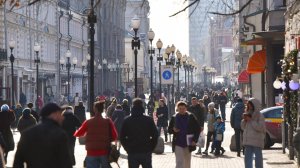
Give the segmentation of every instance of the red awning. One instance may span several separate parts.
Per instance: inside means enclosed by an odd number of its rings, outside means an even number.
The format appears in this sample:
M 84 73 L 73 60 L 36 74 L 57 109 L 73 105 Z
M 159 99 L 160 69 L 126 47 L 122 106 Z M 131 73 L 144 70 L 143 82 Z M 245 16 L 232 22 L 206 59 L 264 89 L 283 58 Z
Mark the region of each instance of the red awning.
M 250 75 L 251 74 L 261 73 L 265 71 L 266 61 L 266 50 L 259 50 L 261 51 L 257 51 L 249 58 L 247 66 L 247 71 Z
M 249 75 L 247 71 L 248 70 L 244 70 L 239 74 L 238 79 L 238 83 L 242 84 L 249 83 Z

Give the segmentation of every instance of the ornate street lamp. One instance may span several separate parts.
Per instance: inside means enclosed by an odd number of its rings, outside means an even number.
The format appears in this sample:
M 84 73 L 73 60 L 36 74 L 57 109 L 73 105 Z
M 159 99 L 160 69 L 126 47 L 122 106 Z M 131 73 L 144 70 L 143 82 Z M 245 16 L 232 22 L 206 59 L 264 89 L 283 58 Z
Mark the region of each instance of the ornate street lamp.
M 159 87 L 160 99 L 161 97 L 162 92 L 161 83 L 161 63 L 163 60 L 163 58 L 160 54 L 161 50 L 163 46 L 163 44 L 161 40 L 159 39 L 156 44 L 158 51 L 159 49 L 159 53 L 157 59 L 157 60 L 159 63 Z
M 65 54 L 66 59 L 67 57 L 67 63 L 63 57 L 60 61 L 60 62 L 62 70 L 64 69 L 64 66 L 66 66 L 67 74 L 67 92 L 68 100 L 68 104 L 70 104 L 70 71 L 73 63 L 74 70 L 78 61 L 76 57 L 75 56 L 72 60 L 72 64 L 71 62 L 71 58 L 72 54 L 70 51 L 71 50 L 67 50 Z
M 137 35 L 138 30 L 140 26 L 140 19 L 135 15 L 133 19 L 132 17 L 131 24 L 131 25 L 133 29 L 135 34 L 134 35 L 132 42 L 132 50 L 134 50 L 135 60 L 135 97 L 138 97 L 138 89 L 137 72 L 137 65 L 138 67 L 137 59 L 138 51 L 140 48 L 140 40 L 138 36 Z
M 182 58 L 182 63 L 184 67 L 185 75 L 185 89 L 187 89 L 187 79 L 186 81 L 187 77 L 186 73 L 187 71 L 187 67 L 186 69 L 187 65 L 187 57 L 185 54 Z
M 152 101 L 153 102 L 154 102 L 153 97 L 154 99 L 153 90 L 153 59 L 154 49 L 152 47 L 152 42 L 155 36 L 155 34 L 153 30 L 151 28 L 148 33 L 148 39 L 150 42 L 150 48 L 148 52 L 150 55 L 150 98 Z
M 11 104 L 12 102 L 12 106 L 15 105 L 14 94 L 14 88 L 15 90 L 14 85 L 14 67 L 13 65 L 15 58 L 13 54 L 13 49 L 15 48 L 16 42 L 14 40 L 10 40 L 9 42 L 9 46 L 11 53 L 10 57 L 11 67 L 11 80 L 12 84 L 11 89 L 12 99 Z
M 41 46 L 36 42 L 33 48 L 34 48 L 34 50 L 36 54 L 36 59 L 35 57 L 34 61 L 36 65 L 36 105 L 37 103 L 39 94 L 38 90 L 39 92 L 39 62 L 40 64 L 39 52 L 41 48 Z M 39 110 L 37 105 L 36 107 L 37 111 L 40 110 L 40 108 Z
M 176 63 L 178 72 L 177 81 L 178 82 L 177 85 L 177 98 L 178 96 L 177 101 L 179 101 L 180 97 L 180 79 L 179 72 L 180 74 L 181 61 L 182 55 L 180 51 L 178 49 L 176 53 L 177 58 L 177 62 Z

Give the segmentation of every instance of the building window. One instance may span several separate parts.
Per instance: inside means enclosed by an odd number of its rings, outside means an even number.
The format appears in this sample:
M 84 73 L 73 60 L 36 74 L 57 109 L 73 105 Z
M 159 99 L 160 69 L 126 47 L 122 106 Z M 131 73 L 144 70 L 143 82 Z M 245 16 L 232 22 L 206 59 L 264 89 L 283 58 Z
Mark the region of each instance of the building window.
M 218 38 L 218 44 L 223 44 L 223 38 L 224 37 L 220 36 Z

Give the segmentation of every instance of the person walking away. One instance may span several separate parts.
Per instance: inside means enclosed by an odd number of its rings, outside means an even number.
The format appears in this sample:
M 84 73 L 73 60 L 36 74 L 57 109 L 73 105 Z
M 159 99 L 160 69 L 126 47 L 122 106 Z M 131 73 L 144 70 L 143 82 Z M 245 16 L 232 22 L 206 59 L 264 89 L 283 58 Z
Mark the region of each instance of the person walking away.
M 113 113 L 112 117 L 112 121 L 113 121 L 117 131 L 118 135 L 120 135 L 120 134 L 124 120 L 125 116 L 126 117 L 125 113 L 122 108 L 122 106 L 118 104 L 116 107 L 115 111 Z M 118 149 L 119 151 L 121 147 L 121 143 L 118 143 Z
M 64 118 L 64 120 L 62 124 L 62 128 L 66 131 L 68 139 L 69 146 L 71 158 L 72 163 L 73 167 L 76 163 L 74 154 L 74 150 L 75 146 L 76 138 L 73 136 L 75 132 L 81 125 L 81 124 L 78 118 L 74 115 L 72 106 L 68 106 L 63 112 L 62 114 Z
M 177 107 L 178 113 L 176 114 L 172 117 L 168 128 L 168 133 L 173 134 L 172 147 L 172 151 L 175 152 L 176 162 L 176 168 L 190 168 L 191 166 L 191 152 L 195 150 L 196 150 L 196 143 L 198 139 L 200 131 L 200 127 L 195 116 L 189 112 L 187 110 L 188 105 L 184 102 L 180 101 L 177 103 Z
M 168 108 L 165 103 L 164 99 L 160 99 L 159 102 L 159 108 L 158 106 L 156 114 L 157 120 L 158 137 L 159 136 L 161 135 L 161 130 L 163 127 L 165 138 L 165 142 L 169 141 L 168 140 L 168 134 L 167 136 L 168 130 L 167 131 L 168 123 Z
M 37 111 L 38 111 L 43 107 L 44 103 L 43 98 L 40 96 L 38 96 L 36 103 L 36 105 L 38 109 Z
M 33 109 L 33 103 L 31 102 L 27 104 L 27 107 L 31 110 L 31 114 L 33 115 L 37 122 L 39 122 L 39 118 L 40 118 L 39 114 Z
M 226 120 L 226 105 L 228 101 L 227 97 L 225 92 L 221 92 L 221 95 L 219 97 L 220 104 L 220 108 L 222 119 L 225 123 Z
M 189 112 L 193 114 L 195 115 L 193 116 L 195 116 L 199 126 L 201 127 L 199 131 L 199 134 L 203 131 L 204 127 L 204 110 L 203 110 L 198 102 L 198 101 L 196 97 L 192 97 L 191 102 L 192 103 L 190 107 L 188 109 Z M 199 155 L 202 154 L 201 149 L 201 147 L 199 147 L 198 151 L 195 153 Z
M 15 131 L 16 128 L 17 130 L 18 122 L 19 120 L 22 115 L 22 111 L 23 111 L 21 104 L 17 104 L 16 109 L 14 111 L 16 119 L 15 120 L 11 125 L 11 128 Z
M 113 96 L 111 103 L 108 107 L 106 112 L 106 116 L 109 118 L 111 118 L 114 111 L 116 107 L 117 103 L 117 99 L 114 97 Z
M 235 135 L 236 148 L 237 152 L 237 156 L 240 157 L 241 147 L 240 143 L 241 141 L 241 132 L 242 134 L 241 125 L 242 117 L 245 110 L 245 107 L 242 99 L 240 98 L 239 98 L 233 108 L 231 113 L 230 120 L 231 127 L 234 129 Z
M 75 93 L 74 102 L 74 107 L 79 105 L 80 97 L 79 98 L 79 93 Z
M 22 115 L 19 120 L 17 126 L 18 130 L 21 134 L 22 135 L 25 130 L 34 126 L 37 124 L 36 120 L 31 114 L 31 110 L 29 108 L 25 108 L 22 113 Z
M 222 142 L 224 139 L 225 124 L 222 120 L 221 116 L 217 116 L 216 118 L 216 122 L 214 124 L 215 142 L 214 140 L 215 148 L 215 156 L 219 156 L 220 154 L 223 155 L 225 151 L 223 147 L 222 146 Z M 222 151 L 221 153 L 219 152 Z
M 217 92 L 214 92 L 213 95 L 213 100 L 212 101 L 214 102 L 216 110 L 217 109 L 219 109 L 219 102 L 220 104 L 219 96 Z
M 209 110 L 207 116 L 207 133 L 206 148 L 203 154 L 208 155 L 208 149 L 210 145 L 210 142 L 212 142 L 211 148 L 211 152 L 209 153 L 214 153 L 214 141 L 215 137 L 214 132 L 215 134 L 214 124 L 216 120 L 216 118 L 219 114 L 218 110 L 214 108 L 216 107 L 212 101 L 210 104 L 209 102 L 208 108 Z
M 83 123 L 86 119 L 86 113 L 85 108 L 82 101 L 79 101 L 78 106 L 75 106 L 74 111 L 74 115 L 79 119 L 80 123 Z
M 3 137 L 5 143 L 4 154 L 4 159 L 7 164 L 7 159 L 9 151 L 13 151 L 15 147 L 14 139 L 13 136 L 12 132 L 10 128 L 11 124 L 15 121 L 15 117 L 14 113 L 9 107 L 7 104 L 5 104 L 1 106 L 0 117 L 0 131 Z
M 124 99 L 122 102 L 122 108 L 125 113 L 126 116 L 129 116 L 130 114 L 130 107 L 127 99 Z
M 206 108 L 206 111 L 208 111 L 208 105 L 211 101 L 211 100 L 207 94 L 206 93 L 203 97 L 204 104 Z
M 264 117 L 260 112 L 261 108 L 260 107 L 260 102 L 256 99 L 251 97 L 248 101 L 246 111 L 243 115 L 243 119 L 241 123 L 241 127 L 243 131 L 243 144 L 245 148 L 245 168 L 252 168 L 253 166 L 253 155 L 255 155 L 255 167 L 258 168 L 263 168 L 263 159 L 262 150 L 264 147 L 264 140 L 266 132 L 265 122 Z
M 104 113 L 105 106 L 105 102 L 106 101 L 102 100 L 94 103 L 94 108 L 95 116 L 83 122 L 83 123 L 79 129 L 74 133 L 74 136 L 77 137 L 86 136 L 86 142 L 85 147 L 87 152 L 86 161 L 87 168 L 100 168 L 98 167 L 106 168 L 110 168 L 108 157 L 110 147 L 112 140 L 113 142 L 114 140 L 116 144 L 117 136 L 117 132 L 115 127 L 113 123 L 110 118 L 103 118 L 102 115 L 103 111 Z
M 125 150 L 128 154 L 128 167 L 133 168 L 137 168 L 141 165 L 144 168 L 152 168 L 152 152 L 157 144 L 158 138 L 158 134 L 157 129 L 153 120 L 151 117 L 145 115 L 145 110 L 143 106 L 143 100 L 139 98 L 135 98 L 133 101 L 133 106 L 131 112 L 131 116 L 125 118 L 121 131 L 120 139 L 121 143 Z
M 20 100 L 19 101 L 22 107 L 25 107 L 27 102 L 27 98 L 25 94 L 22 92 L 20 94 Z
M 27 167 L 36 168 L 72 168 L 71 157 L 69 152 L 68 139 L 65 131 L 61 128 L 64 118 L 61 114 L 62 110 L 57 104 L 53 103 L 48 103 L 42 108 L 40 112 L 41 116 L 41 122 L 37 125 L 24 131 L 20 139 L 15 156 L 13 166 L 15 168 L 24 168 L 24 163 L 26 163 Z

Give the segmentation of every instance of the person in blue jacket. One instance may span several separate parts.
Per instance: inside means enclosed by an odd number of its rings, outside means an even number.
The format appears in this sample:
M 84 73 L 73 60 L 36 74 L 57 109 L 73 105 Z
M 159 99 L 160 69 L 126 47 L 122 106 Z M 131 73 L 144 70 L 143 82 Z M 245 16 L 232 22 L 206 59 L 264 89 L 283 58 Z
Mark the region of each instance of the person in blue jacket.
M 215 146 L 215 156 L 219 156 L 220 154 L 223 155 L 225 151 L 223 147 L 222 148 L 222 143 L 224 138 L 225 124 L 222 120 L 222 117 L 221 116 L 217 116 L 216 118 L 216 122 L 214 124 L 215 132 L 214 130 L 215 134 L 214 144 Z M 222 151 L 221 153 L 219 152 Z

